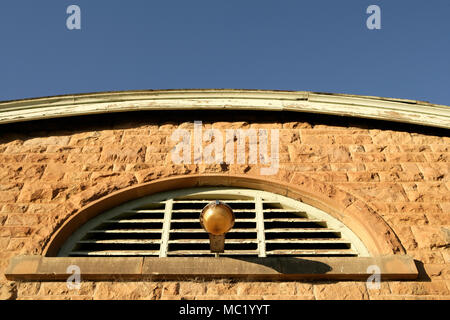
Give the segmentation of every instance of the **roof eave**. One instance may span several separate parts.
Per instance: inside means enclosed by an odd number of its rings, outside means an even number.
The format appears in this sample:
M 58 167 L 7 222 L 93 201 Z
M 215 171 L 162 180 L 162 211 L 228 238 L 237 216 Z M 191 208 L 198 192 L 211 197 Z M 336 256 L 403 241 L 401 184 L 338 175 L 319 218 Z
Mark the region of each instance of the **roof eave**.
M 303 112 L 383 120 L 450 129 L 450 107 L 412 100 L 385 98 L 339 94 L 319 93 L 300 91 L 276 91 L 254 90 L 216 89 L 185 89 L 181 90 L 153 90 L 109 92 L 69 95 L 19 100 L 0 102 L 0 124 L 75 116 L 119 112 L 149 110 L 235 110 L 284 111 Z

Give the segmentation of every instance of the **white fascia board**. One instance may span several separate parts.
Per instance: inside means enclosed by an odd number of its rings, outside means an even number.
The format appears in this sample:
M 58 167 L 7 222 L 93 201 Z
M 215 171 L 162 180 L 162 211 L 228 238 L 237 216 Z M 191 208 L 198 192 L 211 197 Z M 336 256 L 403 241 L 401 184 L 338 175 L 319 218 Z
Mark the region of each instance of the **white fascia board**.
M 396 99 L 336 94 L 314 93 L 300 91 L 296 92 L 251 90 L 207 89 L 201 90 L 184 90 L 134 91 L 97 93 L 61 96 L 0 102 L 0 124 L 83 115 L 146 110 L 253 110 L 305 112 L 392 121 L 444 128 L 450 128 L 450 107 L 411 100 Z

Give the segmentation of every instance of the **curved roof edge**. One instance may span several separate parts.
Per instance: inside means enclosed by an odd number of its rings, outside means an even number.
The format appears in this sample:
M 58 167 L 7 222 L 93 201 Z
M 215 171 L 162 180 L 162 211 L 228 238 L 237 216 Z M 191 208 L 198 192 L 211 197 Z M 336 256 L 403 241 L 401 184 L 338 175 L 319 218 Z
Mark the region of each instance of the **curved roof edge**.
M 244 110 L 305 112 L 391 121 L 450 129 L 450 107 L 412 100 L 352 95 L 293 91 L 246 90 L 226 89 L 184 89 L 180 90 L 152 90 L 109 92 L 57 96 L 0 102 L 0 124 L 55 118 L 95 114 L 130 111 L 151 110 Z

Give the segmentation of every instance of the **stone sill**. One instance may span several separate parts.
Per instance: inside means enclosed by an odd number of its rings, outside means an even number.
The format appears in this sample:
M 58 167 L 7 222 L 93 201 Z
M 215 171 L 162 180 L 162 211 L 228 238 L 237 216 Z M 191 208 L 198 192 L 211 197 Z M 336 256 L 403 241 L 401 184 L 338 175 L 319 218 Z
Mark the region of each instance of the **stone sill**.
M 162 280 L 214 279 L 223 278 L 258 280 L 367 280 L 373 273 L 368 267 L 374 265 L 380 267 L 381 280 L 399 280 L 416 279 L 419 274 L 413 259 L 406 255 L 390 255 L 375 257 L 309 257 L 305 258 L 283 257 L 252 258 L 204 257 L 171 257 L 167 258 L 149 257 L 55 257 L 33 256 L 19 256 L 12 258 L 5 274 L 8 280 L 30 281 L 35 280 L 44 281 L 67 280 L 71 273 L 67 273 L 67 268 L 72 265 L 80 267 L 82 280 Z

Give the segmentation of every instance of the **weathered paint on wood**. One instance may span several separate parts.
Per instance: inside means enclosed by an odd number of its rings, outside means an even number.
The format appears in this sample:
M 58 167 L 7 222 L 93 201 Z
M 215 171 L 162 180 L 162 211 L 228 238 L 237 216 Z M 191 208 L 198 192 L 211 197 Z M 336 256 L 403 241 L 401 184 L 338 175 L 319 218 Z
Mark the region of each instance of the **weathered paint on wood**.
M 60 96 L 0 102 L 0 124 L 45 119 L 84 115 L 131 111 L 150 110 L 236 110 L 294 111 L 384 120 L 445 128 L 450 128 L 450 107 L 412 100 L 349 95 L 302 92 L 243 90 L 220 90 L 216 89 L 202 90 L 186 90 L 137 91 L 96 93 Z

